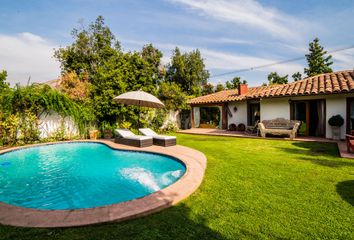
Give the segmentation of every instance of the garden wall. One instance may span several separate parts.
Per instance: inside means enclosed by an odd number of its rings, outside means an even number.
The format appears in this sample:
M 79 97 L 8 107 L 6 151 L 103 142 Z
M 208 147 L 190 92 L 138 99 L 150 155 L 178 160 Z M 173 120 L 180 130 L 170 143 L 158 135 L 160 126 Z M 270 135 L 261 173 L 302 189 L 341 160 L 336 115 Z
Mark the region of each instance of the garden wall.
M 56 134 L 60 134 L 61 130 L 65 136 L 74 136 L 79 134 L 78 128 L 77 127 L 75 123 L 71 117 L 63 117 L 61 116 L 57 113 L 53 111 L 49 111 L 51 112 L 46 112 L 42 114 L 39 118 L 39 123 L 40 121 L 39 128 L 41 133 L 40 134 L 40 138 L 45 138 L 50 137 Z

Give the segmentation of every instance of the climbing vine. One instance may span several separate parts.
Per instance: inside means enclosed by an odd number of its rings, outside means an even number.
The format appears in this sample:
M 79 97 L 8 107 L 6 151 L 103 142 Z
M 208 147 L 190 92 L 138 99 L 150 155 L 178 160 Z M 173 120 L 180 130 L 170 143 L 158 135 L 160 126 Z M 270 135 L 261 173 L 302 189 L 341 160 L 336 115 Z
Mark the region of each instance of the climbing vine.
M 67 95 L 56 90 L 47 85 L 41 84 L 33 84 L 29 86 L 21 86 L 17 85 L 13 88 L 9 88 L 7 91 L 0 94 L 0 111 L 4 119 L 9 116 L 30 112 L 34 114 L 38 117 L 42 115 L 43 113 L 52 111 L 56 112 L 63 117 L 70 116 L 74 120 L 78 127 L 80 134 L 84 134 L 86 131 L 86 127 L 90 122 L 94 121 L 92 111 L 88 103 L 71 100 Z

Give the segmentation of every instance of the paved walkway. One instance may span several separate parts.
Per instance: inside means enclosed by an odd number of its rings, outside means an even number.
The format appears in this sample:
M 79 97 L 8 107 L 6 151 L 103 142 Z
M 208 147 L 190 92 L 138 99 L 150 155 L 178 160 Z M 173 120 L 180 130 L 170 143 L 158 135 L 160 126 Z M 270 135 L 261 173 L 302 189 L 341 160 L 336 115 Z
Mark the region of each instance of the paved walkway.
M 254 138 L 263 139 L 255 134 L 251 135 L 245 134 L 244 132 L 215 129 L 199 128 L 192 128 L 190 129 L 177 131 L 180 133 L 189 134 L 201 135 L 220 136 L 235 137 L 250 138 Z M 329 139 L 317 137 L 304 137 L 300 136 L 302 137 L 296 137 L 293 141 L 317 142 L 322 142 L 337 143 L 338 145 L 339 153 L 341 157 L 346 158 L 350 158 L 354 159 L 354 154 L 352 153 L 348 153 L 346 147 L 346 142 L 344 141 L 336 141 Z M 277 138 L 267 137 L 267 139 L 282 140 L 292 140 L 289 138 Z

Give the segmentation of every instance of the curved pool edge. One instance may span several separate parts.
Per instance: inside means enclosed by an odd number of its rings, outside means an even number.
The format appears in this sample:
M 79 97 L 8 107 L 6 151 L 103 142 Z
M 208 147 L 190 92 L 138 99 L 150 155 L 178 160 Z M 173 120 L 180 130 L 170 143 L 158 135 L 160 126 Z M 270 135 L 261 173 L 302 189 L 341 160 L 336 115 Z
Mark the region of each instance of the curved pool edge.
M 85 209 L 63 210 L 41 210 L 19 207 L 0 202 L 0 224 L 23 227 L 36 227 L 45 228 L 81 226 L 109 222 L 116 222 L 133 219 L 160 211 L 174 205 L 192 194 L 199 187 L 202 182 L 206 166 L 207 159 L 203 153 L 194 149 L 178 145 L 169 147 L 154 146 L 143 148 L 138 148 L 114 143 L 113 141 L 107 140 L 79 140 L 77 141 L 52 142 L 5 149 L 0 151 L 0 154 L 27 147 L 74 142 L 91 142 L 102 143 L 116 150 L 127 150 L 154 153 L 170 156 L 182 162 L 186 167 L 186 172 L 179 180 L 165 188 L 144 197 L 124 202 L 100 207 Z

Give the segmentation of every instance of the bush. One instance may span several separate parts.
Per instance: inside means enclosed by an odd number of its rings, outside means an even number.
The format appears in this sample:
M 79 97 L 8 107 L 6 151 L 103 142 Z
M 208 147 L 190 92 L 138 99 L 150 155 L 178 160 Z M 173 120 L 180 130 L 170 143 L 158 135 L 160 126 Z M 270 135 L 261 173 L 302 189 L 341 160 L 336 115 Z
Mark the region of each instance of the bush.
M 233 124 L 230 124 L 228 129 L 231 131 L 236 131 L 237 129 L 237 128 L 236 124 L 232 123 Z
M 331 126 L 340 127 L 344 124 L 344 120 L 342 116 L 338 114 L 339 115 L 335 115 L 331 117 L 328 121 L 329 125 Z
M 39 121 L 37 116 L 29 110 L 25 110 L 25 112 L 21 115 L 21 119 L 19 129 L 19 143 L 21 144 L 37 143 L 40 139 Z
M 239 125 L 238 123 L 237 130 L 238 131 L 245 131 L 246 127 L 245 124 L 241 123 Z
M 17 137 L 18 131 L 20 124 L 20 118 L 18 113 L 16 114 L 12 114 L 7 116 L 1 115 L 0 118 L 0 134 L 1 140 L 2 145 L 16 145 L 18 141 Z
M 168 122 L 166 126 L 159 131 L 166 133 L 177 132 L 178 128 L 176 124 L 172 122 Z
M 119 126 L 120 128 L 125 129 L 130 129 L 132 125 L 132 123 L 130 122 L 125 121 L 119 124 Z
M 154 130 L 158 132 L 161 131 L 161 127 L 162 127 L 164 123 L 166 118 L 166 114 L 165 110 L 161 109 L 157 109 L 151 121 L 151 123 L 150 127 Z

